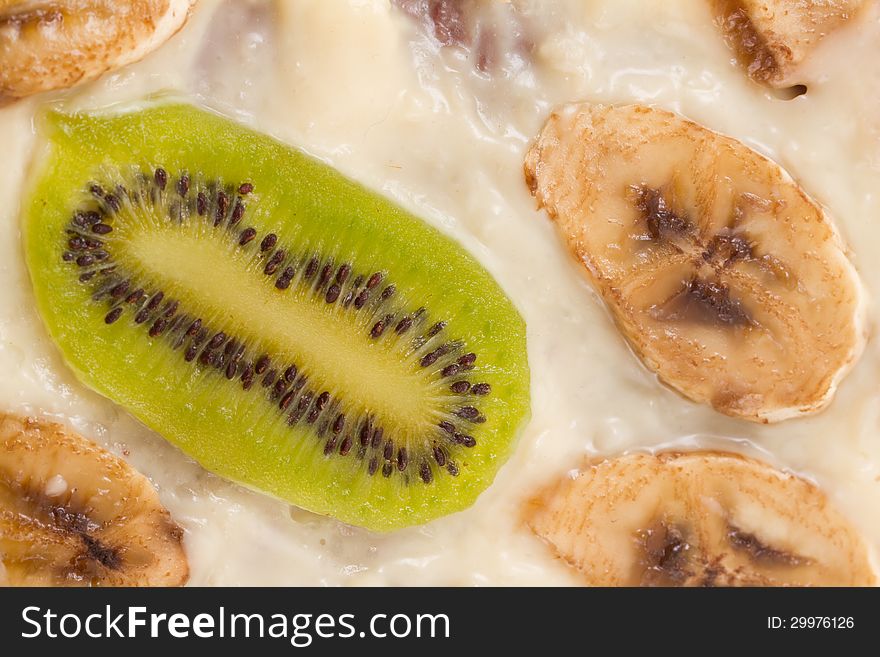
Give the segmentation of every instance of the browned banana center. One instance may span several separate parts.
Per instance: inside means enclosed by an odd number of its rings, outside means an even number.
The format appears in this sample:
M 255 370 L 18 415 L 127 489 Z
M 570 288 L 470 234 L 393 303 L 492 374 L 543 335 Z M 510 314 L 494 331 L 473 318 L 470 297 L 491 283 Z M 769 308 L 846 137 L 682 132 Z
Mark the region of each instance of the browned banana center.
M 746 554 L 751 561 L 768 566 L 802 566 L 811 564 L 811 560 L 771 546 L 765 543 L 756 535 L 742 530 L 732 525 L 728 525 L 727 541 L 733 548 Z
M 763 573 L 767 570 L 777 571 L 813 565 L 813 560 L 770 545 L 754 534 L 740 529 L 728 522 L 722 541 L 727 545 L 722 545 L 720 551 L 696 544 L 688 539 L 689 531 L 685 525 L 664 519 L 656 521 L 646 529 L 637 532 L 636 537 L 639 570 L 636 574 L 636 581 L 643 586 L 723 586 L 735 584 L 767 584 L 772 580 Z M 728 551 L 728 547 L 739 557 L 733 561 L 724 556 Z
M 84 514 L 61 506 L 50 506 L 48 513 L 55 527 L 75 535 L 83 544 L 84 552 L 73 560 L 74 567 L 79 571 L 84 570 L 85 564 L 89 562 L 94 562 L 105 568 L 112 570 L 119 569 L 122 565 L 122 559 L 119 549 L 108 545 L 99 538 L 93 535 L 101 527 Z
M 34 536 L 52 537 L 51 542 L 56 546 L 62 546 L 63 562 L 56 563 L 61 579 L 88 580 L 99 577 L 102 571 L 121 571 L 125 566 L 123 552 L 120 548 L 109 543 L 102 536 L 103 525 L 93 520 L 84 510 L 75 508 L 72 503 L 62 504 L 46 495 L 42 490 L 34 490 L 32 484 L 24 485 L 7 477 L 0 479 L 0 489 L 6 488 L 5 492 L 0 491 L 0 500 L 18 500 L 16 523 L 27 528 L 25 533 L 32 541 Z M 15 541 L 20 533 L 13 529 L 7 537 L 0 530 L 0 538 Z M 49 551 L 56 553 L 54 547 Z
M 682 586 L 693 574 L 688 562 L 692 556 L 692 548 L 685 539 L 682 528 L 660 521 L 640 532 L 638 537 L 642 554 L 641 563 L 643 571 L 639 579 L 642 586 Z
M 747 237 L 736 232 L 737 217 L 732 218 L 730 227 L 709 236 L 703 235 L 696 224 L 688 217 L 673 210 L 662 191 L 646 186 L 633 186 L 631 190 L 631 199 L 638 211 L 651 240 L 671 247 L 689 258 L 694 272 L 690 278 L 683 280 L 680 289 L 669 298 L 658 304 L 654 313 L 656 318 L 669 321 L 682 320 L 745 327 L 756 324 L 740 300 L 733 298 L 729 286 L 723 282 L 722 275 L 738 262 L 756 260 L 753 248 Z M 774 260 L 772 265 L 785 269 L 782 265 Z

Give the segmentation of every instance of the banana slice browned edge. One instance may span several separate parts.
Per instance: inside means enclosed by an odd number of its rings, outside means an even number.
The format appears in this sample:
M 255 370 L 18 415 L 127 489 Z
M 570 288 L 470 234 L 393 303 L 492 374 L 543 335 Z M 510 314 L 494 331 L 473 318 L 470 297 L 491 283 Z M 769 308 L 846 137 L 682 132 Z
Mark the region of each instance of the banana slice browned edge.
M 187 582 L 189 570 L 182 544 L 183 532 L 160 502 L 156 491 L 147 479 L 122 460 L 90 441 L 57 424 L 0 413 L 0 585 L 49 586 L 179 586 Z
M 878 583 L 869 551 L 861 536 L 813 483 L 757 460 L 730 453 L 708 451 L 698 452 L 635 453 L 608 460 L 595 460 L 574 476 L 566 475 L 543 490 L 524 508 L 527 526 L 550 546 L 554 553 L 580 574 L 584 583 L 593 586 L 869 586 Z
M 40 92 L 63 88 L 94 79 L 106 72 L 137 61 L 160 46 L 178 31 L 185 23 L 194 0 L 0 0 L 0 100 L 23 97 Z
M 869 2 L 865 0 L 736 0 L 710 0 L 725 40 L 753 80 L 777 88 L 788 88 L 804 82 L 800 77 L 800 67 L 811 55 L 823 38 L 859 14 Z

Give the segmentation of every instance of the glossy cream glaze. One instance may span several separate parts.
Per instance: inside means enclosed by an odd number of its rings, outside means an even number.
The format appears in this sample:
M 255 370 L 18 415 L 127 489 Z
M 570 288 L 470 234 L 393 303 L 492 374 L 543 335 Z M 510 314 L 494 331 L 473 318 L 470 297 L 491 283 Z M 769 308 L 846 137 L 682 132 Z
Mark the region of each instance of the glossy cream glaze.
M 63 421 L 120 453 L 154 481 L 163 500 L 185 529 L 193 584 L 462 585 L 571 585 L 580 581 L 523 527 L 519 507 L 540 486 L 596 455 L 613 455 L 627 450 L 706 446 L 749 453 L 814 479 L 875 546 L 880 546 L 880 345 L 874 336 L 879 315 L 874 301 L 869 308 L 871 335 L 863 358 L 844 381 L 830 409 L 813 417 L 765 427 L 731 419 L 686 401 L 661 385 L 630 353 L 608 315 L 523 184 L 522 158 L 552 106 L 572 100 L 654 103 L 738 138 L 781 163 L 836 219 L 873 300 L 880 294 L 880 9 L 875 6 L 858 23 L 827 39 L 805 73 L 808 94 L 785 101 L 749 81 L 724 47 L 705 4 L 688 0 L 527 0 L 492 8 L 503 40 L 518 32 L 533 46 L 499 59 L 484 73 L 460 47 L 440 48 L 418 23 L 381 0 L 292 0 L 274 3 L 202 1 L 188 25 L 164 47 L 141 62 L 72 91 L 22 101 L 0 109 L 4 180 L 0 188 L 0 222 L 6 238 L 0 242 L 0 402 L 4 409 L 43 415 Z M 511 460 L 472 509 L 427 525 L 377 536 L 245 490 L 209 474 L 114 405 L 79 384 L 65 366 L 37 317 L 23 259 L 18 216 L 21 189 L 34 142 L 33 117 L 48 102 L 70 109 L 101 107 L 163 93 L 186 96 L 308 151 L 408 207 L 462 242 L 499 280 L 527 320 L 532 379 L 532 417 Z

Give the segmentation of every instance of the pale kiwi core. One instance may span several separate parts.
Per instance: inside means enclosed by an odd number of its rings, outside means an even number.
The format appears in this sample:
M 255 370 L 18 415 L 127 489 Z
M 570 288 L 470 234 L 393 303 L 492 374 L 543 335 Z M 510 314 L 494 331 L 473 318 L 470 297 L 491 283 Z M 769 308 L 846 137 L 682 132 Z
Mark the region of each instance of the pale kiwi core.
M 133 271 L 139 269 L 158 281 L 173 296 L 199 300 L 197 311 L 226 308 L 228 327 L 239 336 L 263 343 L 273 351 L 295 362 L 308 363 L 303 367 L 312 379 L 381 416 L 384 424 L 411 436 L 431 427 L 424 409 L 430 405 L 428 378 L 408 362 L 401 362 L 387 342 L 379 343 L 351 335 L 350 325 L 333 317 L 338 313 L 338 306 L 320 305 L 304 295 L 278 295 L 273 288 L 267 287 L 259 270 L 249 265 L 248 258 L 218 240 L 205 239 L 203 233 L 208 230 L 197 222 L 180 225 L 166 224 L 158 231 L 155 224 L 140 229 L 138 224 L 119 225 L 120 256 Z M 296 321 L 278 321 L 278 317 L 295 317 Z M 230 281 L 234 281 L 235 294 L 230 294 Z

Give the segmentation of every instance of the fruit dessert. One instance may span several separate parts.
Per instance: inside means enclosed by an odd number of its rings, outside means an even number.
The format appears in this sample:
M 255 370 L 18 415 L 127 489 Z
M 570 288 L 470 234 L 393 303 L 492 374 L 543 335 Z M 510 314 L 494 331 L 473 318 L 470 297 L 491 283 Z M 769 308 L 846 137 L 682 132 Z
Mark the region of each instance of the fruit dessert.
M 466 586 L 471 585 L 876 585 L 876 548 L 880 543 L 879 350 L 870 333 L 878 321 L 880 217 L 880 3 L 839 0 L 792 2 L 513 0 L 0 0 L 0 134 L 6 175 L 0 189 L 0 370 L 0 538 L 0 583 L 70 585 Z

